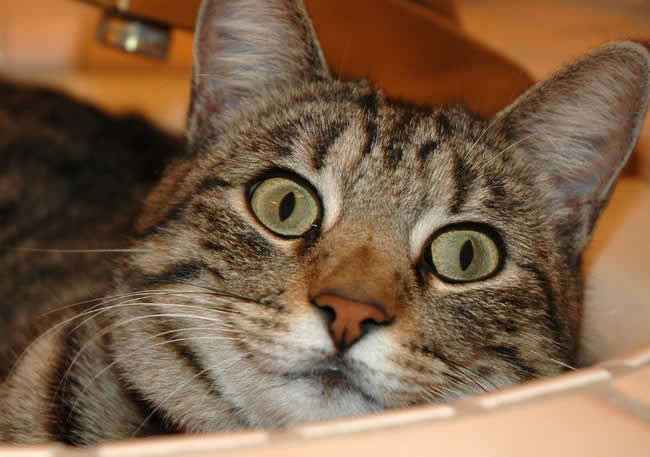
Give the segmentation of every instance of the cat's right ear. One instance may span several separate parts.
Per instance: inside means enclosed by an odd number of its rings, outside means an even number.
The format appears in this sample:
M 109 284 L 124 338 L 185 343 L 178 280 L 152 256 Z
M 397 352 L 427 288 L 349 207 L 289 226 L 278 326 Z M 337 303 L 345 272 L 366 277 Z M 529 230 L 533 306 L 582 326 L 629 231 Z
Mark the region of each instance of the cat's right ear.
M 194 69 L 187 134 L 190 141 L 197 140 L 202 136 L 214 137 L 218 135 L 224 114 L 239 109 L 241 104 L 262 95 L 270 89 L 293 85 L 307 81 L 329 78 L 329 73 L 318 42 L 301 0 L 203 0 L 195 32 Z
M 503 152 L 513 149 L 512 155 L 517 163 L 536 176 L 541 187 L 540 199 L 545 199 L 553 205 L 553 216 L 562 219 L 561 223 L 574 238 L 573 244 L 582 249 L 588 241 L 598 218 L 609 198 L 618 175 L 628 159 L 638 138 L 650 95 L 650 49 L 646 44 L 628 41 L 612 43 L 595 50 L 536 85 L 498 115 L 497 121 L 501 121 L 499 130 L 505 133 L 511 143 Z

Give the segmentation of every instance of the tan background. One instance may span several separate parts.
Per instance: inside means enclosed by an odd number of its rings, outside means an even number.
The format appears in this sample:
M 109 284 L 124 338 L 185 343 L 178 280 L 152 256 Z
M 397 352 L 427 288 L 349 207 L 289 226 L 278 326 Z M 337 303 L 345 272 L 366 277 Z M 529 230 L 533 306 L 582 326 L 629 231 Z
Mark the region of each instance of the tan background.
M 94 27 L 99 17 L 98 8 L 72 0 L 0 0 L 0 72 L 55 85 L 117 111 L 139 110 L 160 123 L 176 130 L 182 129 L 191 67 L 191 33 L 175 29 L 169 60 L 163 63 L 120 53 L 95 43 L 93 39 Z M 436 37 L 436 27 L 458 33 L 461 28 L 471 38 L 518 62 L 536 79 L 544 77 L 565 62 L 608 40 L 634 37 L 650 39 L 650 0 L 459 0 L 436 17 L 428 15 L 432 25 L 431 36 Z M 448 93 L 463 92 L 477 111 L 489 112 L 494 110 L 495 102 L 488 97 L 503 99 L 520 90 L 521 83 L 508 85 L 509 79 L 483 66 L 483 72 L 458 71 L 445 79 L 439 72 L 436 77 L 449 85 L 458 85 Z M 426 92 L 441 84 L 426 84 L 426 72 L 436 72 L 435 58 L 422 63 L 418 70 L 383 78 L 389 87 L 401 86 L 405 96 L 427 98 Z M 343 25 L 351 14 L 321 5 L 333 3 L 312 0 L 307 3 L 311 10 L 321 9 L 315 24 L 324 35 L 323 24 L 337 20 Z M 635 160 L 635 171 L 650 177 L 650 122 L 646 123 Z M 330 39 L 323 46 L 345 66 L 355 66 L 354 53 Z M 441 1 L 429 0 L 413 0 L 404 14 L 415 13 Z M 385 60 L 381 52 L 367 64 L 379 68 L 383 62 L 406 53 L 387 50 Z M 414 27 L 410 25 L 391 38 L 397 42 L 407 40 Z M 371 6 L 384 3 L 394 8 L 400 0 L 358 0 Z M 437 57 L 434 37 L 419 50 L 420 54 L 428 52 Z M 372 23 L 358 21 L 359 30 L 373 31 Z M 455 101 L 459 97 L 447 100 L 439 90 L 433 97 L 435 101 Z M 475 73 L 482 77 L 474 84 Z M 428 30 L 423 22 L 419 30 Z M 486 81 L 484 74 L 494 75 Z M 399 77 L 407 79 L 406 83 L 399 81 Z

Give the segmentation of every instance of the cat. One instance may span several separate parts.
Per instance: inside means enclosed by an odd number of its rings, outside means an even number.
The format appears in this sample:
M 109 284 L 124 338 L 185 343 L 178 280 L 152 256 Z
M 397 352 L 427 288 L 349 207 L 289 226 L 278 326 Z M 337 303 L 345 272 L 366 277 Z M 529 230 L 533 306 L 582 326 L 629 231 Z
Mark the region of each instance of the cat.
M 76 124 L 88 107 L 58 98 L 61 116 L 71 116 L 65 126 L 49 111 L 30 127 L 12 108 L 2 107 L 2 158 L 11 165 L 0 173 L 2 262 L 1 305 L 6 313 L 0 394 L 0 441 L 19 443 L 61 442 L 75 446 L 164 433 L 195 433 L 258 427 L 271 428 L 455 399 L 559 373 L 574 364 L 580 333 L 583 287 L 580 257 L 638 136 L 650 93 L 650 53 L 646 44 L 615 42 L 595 50 L 533 87 L 491 119 L 477 118 L 461 106 L 420 107 L 387 98 L 367 81 L 339 81 L 330 74 L 303 5 L 295 0 L 203 0 L 196 29 L 195 62 L 185 144 L 143 125 L 127 142 L 119 139 L 130 120 L 114 120 L 93 110 L 93 125 Z M 45 110 L 40 96 L 17 105 L 28 114 Z

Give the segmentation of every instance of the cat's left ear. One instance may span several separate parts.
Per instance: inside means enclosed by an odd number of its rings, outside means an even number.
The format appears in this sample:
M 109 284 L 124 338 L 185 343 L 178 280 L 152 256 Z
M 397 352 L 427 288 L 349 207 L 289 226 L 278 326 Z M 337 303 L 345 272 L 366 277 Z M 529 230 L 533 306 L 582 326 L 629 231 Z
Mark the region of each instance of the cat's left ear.
M 612 43 L 593 51 L 532 88 L 498 115 L 498 124 L 512 143 L 521 142 L 516 161 L 535 175 L 542 186 L 543 198 L 549 198 L 554 208 L 554 214 L 577 225 L 571 229 L 580 248 L 584 247 L 589 239 L 599 215 L 607 202 L 618 174 L 626 163 L 637 140 L 647 107 L 650 90 L 650 54 L 648 45 L 629 41 Z
M 203 0 L 200 10 L 195 33 L 194 66 L 192 97 L 188 122 L 188 134 L 190 141 L 201 135 L 217 136 L 221 127 L 221 114 L 238 110 L 242 104 L 263 95 L 271 89 L 299 84 L 308 81 L 329 78 L 329 73 L 321 49 L 301 0 Z

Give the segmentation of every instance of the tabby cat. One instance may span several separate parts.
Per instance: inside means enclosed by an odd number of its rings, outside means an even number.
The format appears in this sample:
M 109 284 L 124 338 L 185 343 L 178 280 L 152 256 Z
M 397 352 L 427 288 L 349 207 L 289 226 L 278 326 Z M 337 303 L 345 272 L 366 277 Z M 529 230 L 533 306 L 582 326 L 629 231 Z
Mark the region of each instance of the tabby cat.
M 4 313 L 0 395 L 0 441 L 30 443 L 60 441 L 78 446 L 134 436 L 280 426 L 454 399 L 557 373 L 574 363 L 580 332 L 582 297 L 581 255 L 638 135 L 650 93 L 650 54 L 645 44 L 616 42 L 596 50 L 537 85 L 489 121 L 475 117 L 460 106 L 427 108 L 390 100 L 365 81 L 342 82 L 331 77 L 303 6 L 294 0 L 204 0 L 197 25 L 195 70 L 185 145 L 131 119 L 114 119 L 55 94 L 3 86 L 0 120 L 3 167 L 0 173 L 1 308 Z

